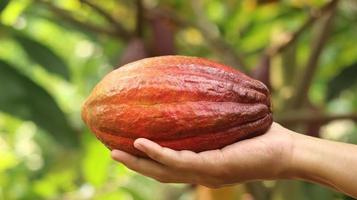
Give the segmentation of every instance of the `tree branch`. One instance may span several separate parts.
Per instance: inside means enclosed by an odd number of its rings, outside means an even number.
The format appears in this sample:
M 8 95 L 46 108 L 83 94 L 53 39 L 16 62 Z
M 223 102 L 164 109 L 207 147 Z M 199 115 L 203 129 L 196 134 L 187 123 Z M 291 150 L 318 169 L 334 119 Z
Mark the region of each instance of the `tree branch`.
M 298 112 L 291 112 L 287 113 L 274 117 L 274 118 L 277 122 L 285 124 L 296 123 L 307 123 L 316 122 L 327 123 L 334 120 L 348 119 L 357 122 L 357 113 L 339 114 L 328 114 L 312 112 L 304 111 L 305 112 L 300 112 L 296 111 Z
M 316 39 L 314 39 L 315 42 L 313 43 L 312 50 L 308 59 L 307 63 L 305 67 L 305 71 L 302 73 L 302 77 L 300 82 L 296 90 L 296 95 L 292 103 L 292 108 L 298 109 L 305 104 L 308 95 L 307 94 L 309 90 L 318 65 L 318 61 L 324 46 L 328 38 L 330 31 L 332 27 L 333 17 L 335 16 L 337 5 L 338 0 L 333 0 L 330 8 L 325 14 L 325 18 L 322 19 L 321 25 L 318 31 Z
M 122 36 L 118 34 L 117 30 L 109 28 L 106 28 L 93 24 L 79 20 L 74 17 L 73 14 L 66 10 L 58 7 L 49 2 L 42 0 L 34 0 L 37 2 L 45 6 L 57 16 L 68 22 L 77 26 L 84 29 L 88 30 L 92 32 L 103 34 L 115 37 L 117 38 Z M 124 39 L 127 39 L 125 37 L 124 35 Z
M 128 38 L 130 37 L 130 33 L 122 27 L 122 25 L 110 14 L 102 8 L 94 3 L 88 0 L 80 0 L 82 3 L 87 5 L 97 12 L 99 14 L 103 16 L 108 22 L 112 24 L 117 32 L 118 35 L 123 38 Z
M 137 38 L 138 37 L 142 37 L 143 33 L 144 16 L 144 11 L 145 11 L 142 0 L 136 0 L 136 30 L 135 30 Z
M 337 1 L 335 0 L 331 0 L 331 1 L 317 10 L 313 10 L 311 11 L 309 16 L 305 22 L 294 32 L 290 35 L 288 40 L 281 44 L 277 46 L 272 46 L 266 49 L 265 52 L 266 54 L 271 56 L 271 57 L 277 54 L 281 53 L 295 42 L 304 31 L 308 28 L 317 20 L 327 12 L 334 8 Z
M 234 49 L 221 38 L 217 34 L 214 30 L 216 26 L 211 23 L 207 24 L 200 22 L 194 22 L 194 23 L 184 19 L 180 16 L 175 15 L 174 12 L 167 12 L 164 10 L 160 10 L 160 15 L 165 16 L 174 22 L 177 26 L 184 27 L 190 26 L 199 29 L 203 34 L 203 36 L 208 43 L 212 50 L 222 57 L 222 59 L 230 65 L 236 67 L 242 71 L 247 73 L 248 69 L 244 63 L 244 60 L 236 53 Z M 145 16 L 148 19 L 153 19 L 157 13 L 155 14 L 146 11 Z M 192 4 L 197 4 L 197 1 L 191 1 Z M 195 11 L 195 13 L 202 13 L 202 11 Z M 197 17 L 201 18 L 203 16 L 199 15 Z M 213 25 L 213 31 L 211 30 Z
M 198 28 L 203 32 L 203 35 L 212 47 L 212 49 L 216 51 L 227 63 L 240 69 L 245 72 L 249 71 L 245 64 L 242 57 L 236 53 L 236 51 L 227 43 L 220 36 L 215 25 L 208 20 L 208 19 L 201 14 L 205 12 L 202 9 L 202 2 L 199 0 L 193 0 L 195 1 L 190 1 L 195 14 L 196 14 L 197 21 L 195 25 Z

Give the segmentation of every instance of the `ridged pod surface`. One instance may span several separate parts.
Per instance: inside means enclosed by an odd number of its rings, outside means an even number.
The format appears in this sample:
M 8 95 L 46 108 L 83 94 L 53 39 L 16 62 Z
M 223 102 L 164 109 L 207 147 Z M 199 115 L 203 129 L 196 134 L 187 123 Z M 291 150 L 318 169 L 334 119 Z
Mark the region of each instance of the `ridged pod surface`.
M 191 150 L 197 152 L 221 148 L 240 140 L 256 136 L 265 133 L 272 123 L 272 117 L 269 91 L 264 84 L 234 69 L 219 63 L 201 58 L 181 56 L 164 56 L 144 59 L 123 66 L 113 71 L 104 77 L 93 90 L 82 108 L 82 117 L 84 121 L 100 140 L 110 149 L 119 149 L 138 156 L 146 156 L 133 147 L 134 140 L 141 137 L 150 139 L 163 146 L 178 150 Z

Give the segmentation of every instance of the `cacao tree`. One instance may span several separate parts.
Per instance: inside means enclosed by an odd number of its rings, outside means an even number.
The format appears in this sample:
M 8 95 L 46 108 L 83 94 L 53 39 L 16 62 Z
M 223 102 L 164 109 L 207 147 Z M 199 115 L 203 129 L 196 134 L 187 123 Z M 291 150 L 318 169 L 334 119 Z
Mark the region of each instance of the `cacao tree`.
M 250 0 L 236 1 L 200 0 L 190 1 L 170 0 L 108 0 L 104 1 L 94 0 L 0 0 L 0 199 L 180 199 L 291 199 L 351 199 L 342 194 L 317 185 L 298 181 L 276 181 L 248 183 L 216 190 L 194 185 L 174 185 L 162 184 L 133 172 L 111 160 L 108 151 L 94 136 L 81 120 L 80 111 L 85 98 L 104 75 L 128 62 L 151 56 L 175 54 L 208 58 L 229 65 L 262 81 L 268 86 L 271 92 L 273 119 L 292 129 L 305 134 L 357 144 L 357 74 L 356 70 L 357 56 L 357 2 L 352 0 L 272 1 Z

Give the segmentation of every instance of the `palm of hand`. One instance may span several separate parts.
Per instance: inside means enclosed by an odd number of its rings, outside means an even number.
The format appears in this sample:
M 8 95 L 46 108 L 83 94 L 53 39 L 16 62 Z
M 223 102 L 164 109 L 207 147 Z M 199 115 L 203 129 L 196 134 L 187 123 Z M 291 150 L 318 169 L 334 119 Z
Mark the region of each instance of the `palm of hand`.
M 290 161 L 289 161 L 293 146 L 291 136 L 278 124 L 274 123 L 269 131 L 263 135 L 254 138 L 241 141 L 225 147 L 219 150 L 214 150 L 197 153 L 185 150 L 181 151 L 176 151 L 163 147 L 146 139 L 139 139 L 135 141 L 134 146 L 148 155 L 152 160 L 136 157 L 121 151 L 115 150 L 112 151 L 112 158 L 126 165 L 129 168 L 142 174 L 153 178 L 161 182 L 170 183 L 193 183 L 203 185 L 210 187 L 217 187 L 251 180 L 264 179 L 271 179 L 278 178 L 284 174 Z

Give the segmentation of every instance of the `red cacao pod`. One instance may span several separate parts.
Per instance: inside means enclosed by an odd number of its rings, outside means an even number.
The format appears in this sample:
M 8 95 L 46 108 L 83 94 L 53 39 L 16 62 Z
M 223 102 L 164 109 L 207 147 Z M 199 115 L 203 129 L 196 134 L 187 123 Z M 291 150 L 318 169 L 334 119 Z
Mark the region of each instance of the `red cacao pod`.
M 216 62 L 200 58 L 181 56 L 163 56 L 140 60 L 126 65 L 111 72 L 96 86 L 84 104 L 82 111 L 82 117 L 84 121 L 101 141 L 110 149 L 119 149 L 140 156 L 146 156 L 133 147 L 134 140 L 141 137 L 150 139 L 163 146 L 178 150 L 191 150 L 197 152 L 221 148 L 237 141 L 262 134 L 270 127 L 272 120 L 269 91 L 264 84 L 232 68 Z

